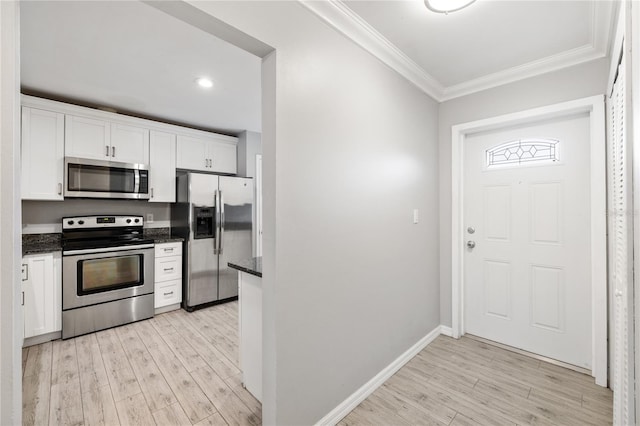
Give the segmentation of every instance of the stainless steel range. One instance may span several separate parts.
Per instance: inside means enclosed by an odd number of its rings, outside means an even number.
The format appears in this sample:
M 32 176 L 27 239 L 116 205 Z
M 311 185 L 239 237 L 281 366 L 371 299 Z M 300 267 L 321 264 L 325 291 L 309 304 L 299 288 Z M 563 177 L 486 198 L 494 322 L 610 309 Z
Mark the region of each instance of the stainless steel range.
M 154 241 L 143 238 L 143 218 L 139 216 L 85 216 L 63 218 L 62 224 L 63 286 L 62 309 L 62 338 L 64 339 L 152 317 L 154 313 Z

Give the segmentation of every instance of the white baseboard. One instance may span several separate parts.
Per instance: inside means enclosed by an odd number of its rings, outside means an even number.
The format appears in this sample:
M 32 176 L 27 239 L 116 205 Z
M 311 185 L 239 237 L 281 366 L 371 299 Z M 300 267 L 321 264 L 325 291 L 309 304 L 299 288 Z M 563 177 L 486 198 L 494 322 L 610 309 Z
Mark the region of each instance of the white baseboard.
M 453 336 L 453 332 L 452 328 L 447 326 L 441 325 L 440 328 L 440 332 L 441 334 L 446 336 L 451 337 Z
M 436 338 L 441 334 L 443 334 L 443 326 L 438 326 L 405 352 L 387 366 L 330 412 L 317 422 L 315 426 L 331 426 L 335 425 L 347 415 L 387 380 L 423 349 Z M 451 333 L 451 328 L 444 327 L 446 329 Z

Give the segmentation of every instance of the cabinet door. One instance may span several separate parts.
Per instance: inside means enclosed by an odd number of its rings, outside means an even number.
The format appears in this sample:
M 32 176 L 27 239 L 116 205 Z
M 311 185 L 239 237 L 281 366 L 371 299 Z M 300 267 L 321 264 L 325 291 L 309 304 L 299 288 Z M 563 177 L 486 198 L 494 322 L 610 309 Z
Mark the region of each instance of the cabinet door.
M 65 156 L 95 159 L 110 159 L 110 123 L 106 121 L 70 115 L 66 115 L 65 122 Z
M 64 147 L 64 114 L 26 107 L 22 107 L 21 167 L 22 187 L 22 199 L 37 200 L 63 200 Z
M 176 180 L 176 135 L 157 131 L 150 131 L 150 146 L 149 179 L 150 197 L 149 202 L 175 202 L 176 198 L 176 192 L 175 188 Z
M 110 155 L 112 160 L 121 162 L 138 164 L 149 164 L 149 130 L 144 128 L 116 123 L 111 123 Z
M 236 174 L 237 170 L 237 145 L 228 142 L 218 141 L 210 141 L 208 145 L 208 156 L 211 165 L 210 170 L 217 173 Z
M 176 167 L 180 169 L 207 171 L 211 170 L 208 166 L 208 146 L 207 141 L 203 139 L 180 135 L 177 135 L 177 146 Z
M 60 253 L 26 256 L 22 260 L 25 271 L 23 275 L 24 309 L 24 337 L 26 338 L 62 330 L 61 329 L 61 262 Z

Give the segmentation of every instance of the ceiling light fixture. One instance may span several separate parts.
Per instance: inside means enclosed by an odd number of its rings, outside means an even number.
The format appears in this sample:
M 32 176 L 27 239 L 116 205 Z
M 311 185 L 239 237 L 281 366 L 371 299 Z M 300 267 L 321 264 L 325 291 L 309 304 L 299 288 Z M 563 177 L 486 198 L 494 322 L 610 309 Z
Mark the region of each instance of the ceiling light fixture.
M 205 88 L 209 88 L 213 87 L 213 83 L 210 79 L 205 77 L 201 77 L 201 78 L 196 79 L 196 82 L 200 87 Z
M 426 7 L 430 10 L 437 13 L 441 13 L 448 14 L 448 13 L 460 10 L 472 4 L 476 0 L 424 0 Z

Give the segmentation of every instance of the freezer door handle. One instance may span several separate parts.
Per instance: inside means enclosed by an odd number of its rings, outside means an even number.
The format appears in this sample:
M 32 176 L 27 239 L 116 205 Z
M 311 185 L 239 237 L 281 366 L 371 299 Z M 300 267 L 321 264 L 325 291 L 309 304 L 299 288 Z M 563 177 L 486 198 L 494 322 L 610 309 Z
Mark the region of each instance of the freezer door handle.
M 219 254 L 218 251 L 218 241 L 220 237 L 219 231 L 220 217 L 220 211 L 219 194 L 218 190 L 215 190 L 214 193 L 215 217 L 215 229 L 213 230 L 214 236 L 213 242 L 214 244 L 213 250 L 215 255 Z
M 226 225 L 225 221 L 224 198 L 222 191 L 219 191 L 220 211 L 220 229 L 218 249 L 218 254 L 222 254 L 223 252 L 223 241 L 225 226 Z

